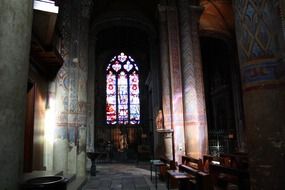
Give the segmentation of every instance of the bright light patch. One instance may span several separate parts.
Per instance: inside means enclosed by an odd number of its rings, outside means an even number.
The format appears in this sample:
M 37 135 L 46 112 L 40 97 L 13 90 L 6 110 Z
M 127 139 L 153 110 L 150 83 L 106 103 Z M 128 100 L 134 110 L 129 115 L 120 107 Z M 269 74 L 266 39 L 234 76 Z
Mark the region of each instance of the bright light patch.
M 45 11 L 45 12 L 58 13 L 59 8 L 57 7 L 59 6 L 55 6 L 55 2 L 54 1 L 46 0 L 34 0 L 34 7 L 32 7 L 36 10 Z
M 49 101 L 50 107 L 46 110 L 45 125 L 45 141 L 51 145 L 53 144 L 54 140 L 55 121 L 56 117 L 55 115 L 55 111 L 53 107 L 54 103 L 51 97 Z
M 213 165 L 214 164 L 220 165 L 220 162 L 218 161 L 212 161 Z

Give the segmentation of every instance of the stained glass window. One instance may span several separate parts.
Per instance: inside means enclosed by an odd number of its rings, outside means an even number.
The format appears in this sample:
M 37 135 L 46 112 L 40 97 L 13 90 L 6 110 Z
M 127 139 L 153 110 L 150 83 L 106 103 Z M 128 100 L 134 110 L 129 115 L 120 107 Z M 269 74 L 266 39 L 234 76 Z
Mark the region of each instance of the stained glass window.
M 108 125 L 125 124 L 140 124 L 140 110 L 139 87 L 139 72 L 138 67 L 132 57 L 122 53 L 119 55 L 114 57 L 110 62 L 107 67 L 106 72 L 106 121 Z

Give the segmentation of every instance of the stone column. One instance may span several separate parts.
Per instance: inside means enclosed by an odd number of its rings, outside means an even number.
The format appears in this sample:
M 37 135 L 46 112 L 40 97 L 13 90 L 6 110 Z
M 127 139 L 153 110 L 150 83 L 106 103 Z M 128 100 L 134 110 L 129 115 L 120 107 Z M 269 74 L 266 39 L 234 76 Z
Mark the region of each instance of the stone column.
M 199 40 L 196 40 L 194 45 L 193 42 L 194 38 L 198 39 L 199 37 L 197 32 L 192 35 L 192 31 L 197 30 L 198 24 L 195 16 L 196 12 L 195 12 L 190 16 L 188 0 L 179 0 L 179 15 L 180 21 L 181 59 L 182 65 L 183 87 L 183 97 L 184 119 L 184 129 L 185 135 L 186 155 L 197 158 L 202 158 L 203 154 L 207 154 L 208 146 L 207 124 L 206 117 L 204 94 L 204 90 L 202 72 L 201 60 L 199 57 L 198 59 L 194 57 L 194 51 L 197 55 L 195 56 L 200 56 L 200 47 L 196 45 L 199 44 Z
M 171 112 L 170 95 L 171 97 L 170 90 L 170 84 L 169 63 L 169 59 L 168 44 L 167 21 L 166 6 L 159 5 L 158 10 L 159 8 L 159 22 L 160 26 L 159 30 L 160 34 L 160 55 L 161 67 L 162 95 L 162 104 L 164 123 L 164 128 L 167 129 L 171 129 Z
M 175 160 L 179 162 L 181 161 L 181 156 L 185 154 L 184 128 L 183 102 L 182 89 L 181 67 L 180 58 L 179 30 L 178 25 L 177 10 L 174 1 L 170 1 L 170 6 L 167 7 L 167 28 L 168 32 L 169 54 L 170 72 L 171 84 L 171 99 L 172 127 L 174 131 L 174 142 Z
M 89 32 L 89 21 L 90 13 L 92 6 L 92 0 L 86 0 L 81 2 L 81 13 L 80 17 L 79 40 L 79 76 L 78 87 L 79 91 L 78 98 L 78 107 L 79 105 L 78 112 L 78 137 L 77 166 L 77 175 L 82 176 L 86 176 L 86 137 L 87 129 L 86 131 L 87 123 L 87 84 L 88 64 Z
M 78 143 L 79 131 L 80 123 L 79 118 L 81 114 L 82 110 L 80 110 L 80 106 L 81 108 L 85 107 L 80 105 L 79 98 L 84 92 L 84 84 L 79 85 L 79 77 L 84 80 L 82 77 L 85 75 L 80 72 L 82 65 L 80 57 L 80 41 L 79 37 L 80 33 L 80 24 L 81 6 L 80 8 L 81 1 L 71 0 L 69 3 L 71 7 L 68 11 L 70 15 L 71 41 L 69 48 L 68 73 L 69 82 L 68 89 L 68 109 L 67 113 L 68 117 L 67 127 L 68 151 L 68 173 L 77 173 L 77 163 Z
M 283 36 L 284 40 L 285 38 L 285 1 L 284 0 L 280 0 L 280 11 L 282 22 Z
M 55 82 L 55 113 L 56 117 L 55 122 L 54 139 L 53 144 L 53 170 L 66 172 L 67 171 L 68 149 L 67 129 L 68 115 L 66 114 L 68 107 L 67 109 L 68 101 L 68 89 L 64 86 L 69 83 L 68 82 L 67 69 L 66 65 L 63 65 L 61 69 L 59 71 L 57 78 Z
M 171 123 L 171 105 L 170 98 L 171 100 L 170 86 L 169 55 L 168 48 L 167 17 L 167 11 L 166 13 L 167 7 L 165 6 L 159 5 L 158 9 L 159 11 L 159 23 L 160 29 L 159 27 L 160 37 L 160 50 L 161 72 L 161 80 L 162 88 L 161 86 L 162 94 L 162 100 L 163 120 L 163 124 L 165 129 L 170 129 L 172 128 Z M 170 139 L 168 135 L 163 135 L 164 144 L 165 156 L 169 159 L 173 159 L 172 156 L 173 155 L 172 150 L 172 140 L 170 135 Z
M 263 0 L 258 1 L 250 0 L 234 0 L 236 27 L 236 31 L 243 91 L 244 108 L 245 116 L 245 123 L 247 136 L 251 183 L 251 190 L 276 189 L 285 189 L 285 183 L 281 180 L 284 173 L 285 164 L 284 160 L 285 156 L 285 136 L 284 127 L 285 119 L 284 115 L 285 111 L 285 101 L 284 76 L 278 75 L 280 66 L 284 66 L 280 52 L 284 40 L 277 39 L 281 31 L 280 18 L 278 11 L 279 1 L 275 0 L 271 1 Z
M 1 131 L 0 136 L 0 166 L 1 170 L 0 175 L 0 189 L 5 189 L 14 190 L 18 189 L 19 182 L 22 174 L 24 134 L 25 122 L 25 107 L 27 88 L 30 44 L 32 20 L 32 1 L 30 0 L 25 1 L 11 0 L 2 0 L 0 6 L 1 15 L 0 20 L 0 79 L 1 83 L 0 102 L 1 106 L 0 113 L 0 126 Z
M 71 55 L 70 51 L 71 43 L 71 19 L 70 15 L 71 9 L 71 3 L 67 3 L 61 2 L 60 6 L 61 8 L 59 12 L 59 28 L 62 35 L 62 39 L 60 52 L 62 57 L 63 57 L 64 61 L 63 65 L 59 71 L 56 78 L 53 82 L 55 87 L 55 101 L 55 128 L 54 132 L 53 153 L 53 170 L 62 171 L 67 172 L 68 168 L 68 123 L 69 117 L 68 119 L 69 105 L 69 87 L 70 79 L 69 71 Z
M 95 38 L 92 36 L 89 37 L 90 42 L 89 46 L 88 65 L 88 70 L 87 89 L 87 151 L 93 152 L 94 150 L 94 138 L 95 138 L 94 134 L 95 118 L 94 119 L 95 113 Z

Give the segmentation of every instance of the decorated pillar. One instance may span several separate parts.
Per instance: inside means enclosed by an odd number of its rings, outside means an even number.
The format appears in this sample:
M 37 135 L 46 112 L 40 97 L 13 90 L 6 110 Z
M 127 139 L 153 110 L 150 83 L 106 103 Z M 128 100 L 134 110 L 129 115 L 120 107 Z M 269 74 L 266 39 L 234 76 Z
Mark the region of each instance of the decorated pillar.
M 282 23 L 283 37 L 285 40 L 285 1 L 281 0 L 280 1 L 280 12 Z
M 59 27 L 61 30 L 62 39 L 60 45 L 60 51 L 61 55 L 64 60 L 63 65 L 59 71 L 56 78 L 50 85 L 55 87 L 49 90 L 55 90 L 48 93 L 50 94 L 54 94 L 54 108 L 49 108 L 54 110 L 55 119 L 54 123 L 53 140 L 53 162 L 52 168 L 46 168 L 49 169 L 67 172 L 68 170 L 68 125 L 69 115 L 68 117 L 69 109 L 69 76 L 69 68 L 71 56 L 70 50 L 71 44 L 71 19 L 70 14 L 72 7 L 71 3 L 67 3 L 61 2 L 60 6 L 59 15 Z
M 195 9 L 190 9 L 189 6 L 188 0 L 179 0 L 180 31 L 181 49 L 182 74 L 183 78 L 183 97 L 184 119 L 184 126 L 186 151 L 186 155 L 197 158 L 202 158 L 203 154 L 207 154 L 208 146 L 207 123 L 206 118 L 205 101 L 202 71 L 202 65 L 200 57 L 199 37 L 197 31 L 198 24 Z
M 283 174 L 285 166 L 284 158 L 285 152 L 285 137 L 284 127 L 285 119 L 284 115 L 285 111 L 285 101 L 284 76 L 278 74 L 280 70 L 285 64 L 282 59 L 280 51 L 284 40 L 278 37 L 281 34 L 280 15 L 278 15 L 279 1 L 275 0 L 271 1 L 263 0 L 258 1 L 250 0 L 235 0 L 234 3 L 236 26 L 236 32 L 238 47 L 240 65 L 243 93 L 245 119 L 245 123 L 247 136 L 251 184 L 251 189 L 255 190 L 270 189 L 285 189 L 285 185 L 280 178 Z
M 169 62 L 168 42 L 167 29 L 167 17 L 166 6 L 159 5 L 158 10 L 159 8 L 159 14 L 160 22 L 159 20 L 160 26 L 159 30 L 160 32 L 160 51 L 161 71 L 162 91 L 162 104 L 163 114 L 164 128 L 166 129 L 170 129 L 171 127 L 171 109 L 170 98 L 171 94 L 170 93 L 170 83 Z
M 169 48 L 168 53 L 169 51 L 170 77 L 170 81 L 171 91 L 170 89 L 171 97 L 171 112 L 172 128 L 174 131 L 174 143 L 175 161 L 181 162 L 181 156 L 185 154 L 184 128 L 183 102 L 182 87 L 181 69 L 180 54 L 180 46 L 179 41 L 180 43 L 179 35 L 178 18 L 176 5 L 174 1 L 170 1 L 167 10 L 167 22 L 168 40 Z
M 95 40 L 94 36 L 90 36 L 89 39 L 89 45 L 88 66 L 88 70 L 87 89 L 87 152 L 94 152 L 94 138 L 95 138 L 94 134 L 95 118 L 94 119 L 95 113 Z
M 82 176 L 86 176 L 86 157 L 87 125 L 87 88 L 88 68 L 89 34 L 89 23 L 90 13 L 93 5 L 91 0 L 81 1 L 81 6 L 80 4 L 81 10 L 80 20 L 79 37 L 79 73 L 78 90 L 79 88 L 78 95 L 78 134 L 77 147 L 78 145 L 77 152 L 77 175 Z
M 1 168 L 0 177 L 0 189 L 4 189 L 15 190 L 19 188 L 23 167 L 23 151 L 24 135 L 26 98 L 27 91 L 29 56 L 32 22 L 32 1 L 2 0 L 0 7 L 1 14 L 0 21 L 0 79 L 1 83 L 0 102 L 1 106 L 0 113 L 0 126 L 1 131 L 0 136 L 0 164 Z
M 159 12 L 159 19 L 160 26 L 159 30 L 160 32 L 160 53 L 161 69 L 162 99 L 163 121 L 163 125 L 164 129 L 168 130 L 172 128 L 171 123 L 172 123 L 171 112 L 172 111 L 171 107 L 171 103 L 170 80 L 169 62 L 168 41 L 168 35 L 167 30 L 168 32 L 167 23 L 167 7 L 160 4 L 158 8 Z M 164 146 L 165 156 L 169 159 L 173 159 L 172 157 L 173 153 L 172 146 L 172 136 L 167 133 L 161 133 L 164 142 Z

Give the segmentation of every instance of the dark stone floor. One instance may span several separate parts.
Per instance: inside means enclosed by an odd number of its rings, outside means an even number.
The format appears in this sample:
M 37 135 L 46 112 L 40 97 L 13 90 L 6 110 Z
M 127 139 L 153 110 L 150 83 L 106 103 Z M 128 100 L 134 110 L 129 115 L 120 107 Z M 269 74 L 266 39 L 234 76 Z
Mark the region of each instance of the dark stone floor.
M 149 163 L 131 164 L 117 164 L 112 163 L 110 164 L 97 164 L 97 171 L 96 176 L 90 176 L 86 184 L 83 188 L 83 190 L 95 190 L 93 189 L 100 190 L 155 190 L 155 180 L 151 181 L 150 176 Z M 167 190 L 166 183 L 158 180 L 157 189 L 160 190 Z

